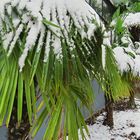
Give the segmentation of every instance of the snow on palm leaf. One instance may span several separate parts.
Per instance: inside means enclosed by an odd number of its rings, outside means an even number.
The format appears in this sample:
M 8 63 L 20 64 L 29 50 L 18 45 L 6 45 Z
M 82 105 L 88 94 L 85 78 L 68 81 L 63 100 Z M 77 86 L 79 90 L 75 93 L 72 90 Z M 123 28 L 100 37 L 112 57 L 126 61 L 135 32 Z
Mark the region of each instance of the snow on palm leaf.
M 101 23 L 99 18 L 93 9 L 83 0 L 77 0 L 73 2 L 70 0 L 39 0 L 41 1 L 36 0 L 32 1 L 24 0 L 4 0 L 0 2 L 0 16 L 1 14 L 0 26 L 6 22 L 10 22 L 6 26 L 3 32 L 4 46 L 5 50 L 8 51 L 8 55 L 10 55 L 16 44 L 20 36 L 25 29 L 27 33 L 26 42 L 23 47 L 23 51 L 19 60 L 19 64 L 21 71 L 25 64 L 25 60 L 27 56 L 29 51 L 33 49 L 36 44 L 36 40 L 39 38 L 38 44 L 37 51 L 40 51 L 44 46 L 45 48 L 44 61 L 47 61 L 50 49 L 50 46 L 53 46 L 53 50 L 55 54 L 56 54 L 58 58 L 61 56 L 62 52 L 61 44 L 65 39 L 71 50 L 75 47 L 73 38 L 79 33 L 82 38 L 86 38 L 90 39 L 94 34 L 97 24 L 99 27 Z M 76 26 L 72 34 L 74 36 L 70 38 L 70 33 L 72 32 L 73 26 Z M 43 47 L 44 37 L 46 40 L 45 44 Z M 16 29 L 18 30 L 11 30 L 11 28 Z M 52 26 L 48 24 L 55 24 Z
M 130 32 L 133 37 L 132 36 L 133 40 L 135 38 L 134 44 L 136 49 L 136 53 L 140 53 L 140 12 L 136 12 L 138 13 L 129 13 L 124 20 L 124 27 L 125 25 L 128 29 L 129 27 Z
M 130 28 L 136 26 L 134 27 L 139 27 L 140 25 L 140 12 L 136 12 L 138 13 L 129 13 L 126 17 L 124 21 L 124 25 Z
M 113 49 L 115 57 L 119 66 L 119 68 L 123 74 L 124 71 L 130 71 L 128 70 L 133 69 L 134 65 L 134 58 L 128 54 L 126 53 L 128 52 L 135 53 L 131 51 L 133 50 L 127 48 L 121 47 L 117 47 Z
M 140 55 L 136 53 L 136 49 L 135 51 L 134 46 L 132 42 L 131 43 L 130 38 L 128 38 L 129 40 L 127 40 L 124 36 L 125 40 L 125 42 L 123 39 L 124 42 L 129 44 L 128 47 L 122 47 L 124 46 L 117 47 L 113 49 L 116 60 L 118 64 L 119 68 L 121 72 L 121 73 L 130 71 L 136 76 L 138 76 L 140 73 Z
M 139 12 L 137 13 L 131 13 L 119 16 L 117 20 L 117 18 L 112 22 L 112 26 L 114 24 L 115 29 L 118 34 L 116 34 L 117 37 L 116 37 L 118 44 L 116 45 L 117 47 L 113 49 L 119 68 L 122 73 L 125 72 L 131 71 L 134 75 L 139 75 L 140 73 L 139 60 L 140 62 L 139 51 L 139 42 L 135 42 L 135 39 L 133 42 L 133 37 L 131 38 L 132 35 L 129 34 L 131 34 L 131 30 L 134 26 L 135 29 L 139 28 L 140 22 L 140 14 Z M 120 26 L 119 28 L 115 27 L 115 24 L 117 24 L 117 26 Z M 120 34 L 119 31 L 121 31 L 121 35 L 118 35 Z M 119 25 L 119 20 L 121 24 Z M 139 32 L 137 29 L 136 32 Z M 118 33 L 117 31 L 118 29 Z
M 126 49 L 128 48 L 119 47 L 115 47 L 117 48 L 113 49 L 116 60 L 118 64 L 119 70 L 120 68 L 121 73 L 126 72 L 132 71 L 130 72 L 135 76 L 140 76 L 140 62 L 139 64 L 140 60 L 140 55 L 136 55 L 134 51 L 130 50 Z M 131 53 L 134 55 L 132 56 L 127 53 Z
M 134 65 L 132 65 L 130 64 L 131 68 L 132 66 L 132 70 L 135 75 L 139 75 L 140 73 L 140 62 L 139 64 L 140 60 L 140 56 L 139 53 L 140 47 L 140 43 L 138 42 L 137 42 L 139 39 L 138 40 L 139 36 L 140 18 L 140 12 L 136 12 L 138 13 L 129 13 L 124 20 L 124 26 L 125 26 L 130 29 L 130 33 L 132 32 L 133 33 L 133 32 L 131 29 L 134 28 L 138 34 L 134 34 L 136 35 L 131 34 L 133 39 L 135 40 L 136 37 L 137 39 L 137 41 L 134 42 L 134 45 L 132 42 L 130 43 L 131 47 L 134 51 L 133 50 L 133 54 L 135 54 L 135 58 L 133 59 L 134 63 Z

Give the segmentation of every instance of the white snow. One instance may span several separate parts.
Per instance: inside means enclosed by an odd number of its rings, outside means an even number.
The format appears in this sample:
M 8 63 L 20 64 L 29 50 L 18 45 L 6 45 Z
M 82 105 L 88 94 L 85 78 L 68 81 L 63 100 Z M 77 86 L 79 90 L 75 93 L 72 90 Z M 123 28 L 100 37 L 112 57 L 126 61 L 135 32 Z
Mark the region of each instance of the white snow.
M 37 54 L 41 49 L 41 48 L 43 45 L 43 41 L 45 34 L 45 27 L 44 26 L 42 27 L 40 33 L 41 31 L 39 41 L 37 48 L 37 52 L 36 50 Z
M 4 8 L 6 4 L 10 2 L 10 0 L 1 0 L 0 3 L 0 18 L 4 19 L 5 15 L 4 14 L 4 9 L 6 8 Z
M 140 12 L 136 12 L 138 13 L 129 13 L 126 17 L 124 21 L 124 25 L 128 27 L 136 26 L 140 26 Z
M 121 38 L 122 43 L 130 45 L 133 44 L 132 39 L 131 41 L 130 35 L 127 34 L 125 35 Z
M 140 55 L 140 42 L 135 42 L 136 53 L 139 55 Z
M 134 26 L 140 26 L 140 12 L 136 12 L 138 13 L 131 13 L 123 15 L 124 16 L 125 16 L 124 20 L 123 26 L 128 27 L 125 29 L 127 29 L 125 33 L 121 39 L 121 47 L 120 45 L 116 45 L 119 47 L 117 47 L 114 49 L 113 49 L 118 65 L 121 72 L 132 70 L 130 71 L 135 75 L 140 76 L 139 73 L 140 75 L 140 43 L 138 42 L 133 43 L 131 39 L 130 34 L 128 28 L 130 28 Z M 111 26 L 114 26 L 116 22 L 114 19 L 111 24 Z M 130 52 L 135 56 L 133 57 L 125 52 Z
M 17 4 L 21 1 L 19 0 L 12 0 L 11 3 L 13 7 L 17 6 Z
M 8 33 L 3 36 L 3 41 L 4 39 L 3 43 L 3 47 L 6 51 L 8 47 L 13 38 L 14 34 L 15 33 L 11 32 L 9 33 Z
M 0 32 L 2 29 L 2 21 L 6 18 L 8 19 L 4 9 L 8 8 L 8 14 L 13 16 L 13 24 L 15 28 L 15 30 L 20 22 L 25 24 L 28 25 L 29 32 L 27 38 L 26 43 L 23 49 L 24 50 L 20 58 L 19 59 L 19 64 L 21 72 L 25 64 L 24 64 L 29 51 L 33 48 L 35 44 L 34 44 L 40 32 L 40 28 L 45 27 L 44 22 L 43 24 L 43 19 L 46 19 L 59 26 L 61 28 L 58 28 L 54 26 L 48 24 L 47 26 L 47 30 L 49 30 L 51 34 L 51 39 L 49 36 L 49 40 L 47 36 L 46 39 L 50 42 L 46 43 L 44 60 L 47 61 L 48 55 L 50 49 L 48 47 L 51 41 L 54 45 L 54 51 L 56 54 L 61 53 L 61 48 L 60 37 L 63 38 L 65 37 L 67 43 L 70 47 L 70 49 L 74 48 L 75 47 L 73 39 L 69 37 L 69 33 L 71 32 L 71 28 L 75 25 L 74 38 L 78 32 L 81 36 L 81 38 L 85 38 L 89 39 L 93 36 L 97 26 L 98 24 L 98 27 L 103 27 L 100 29 L 104 29 L 104 27 L 99 17 L 95 11 L 95 10 L 91 8 L 85 0 L 29 0 L 1 0 L 0 3 Z M 19 36 L 16 36 L 13 41 L 12 45 L 10 45 L 11 42 L 13 38 L 12 34 L 12 30 L 10 33 L 4 32 L 5 36 L 5 48 L 8 49 L 9 54 L 11 54 L 15 44 Z M 14 14 L 12 14 L 12 6 L 16 6 L 16 7 L 18 11 L 22 16 L 20 18 Z
M 12 52 L 13 48 L 14 48 L 19 36 L 21 33 L 23 29 L 23 24 L 21 24 L 18 28 L 16 32 L 13 40 L 12 43 L 11 43 L 9 48 L 10 48 L 8 53 L 8 57 Z
M 120 71 L 122 72 L 130 70 L 131 67 L 133 70 L 134 64 L 135 66 L 134 59 L 132 57 L 125 53 L 125 49 L 126 50 L 129 48 L 117 47 L 113 49 L 115 57 L 117 61 Z
M 134 74 L 140 76 L 140 55 L 136 55 L 135 60 L 134 58 L 135 63 L 133 71 L 134 71 Z
M 19 63 L 20 71 L 22 71 L 22 67 L 23 68 L 25 64 L 25 60 L 28 54 L 28 53 L 32 48 L 33 47 L 34 47 L 36 41 L 39 33 L 41 29 L 41 27 L 39 23 L 34 23 L 36 24 L 32 24 L 29 32 L 28 33 L 28 37 L 27 35 L 25 47 L 21 56 L 19 59 Z
M 106 62 L 106 46 L 102 45 L 102 64 L 103 68 L 105 68 Z
M 62 51 L 61 46 L 61 42 L 59 38 L 58 37 L 54 37 L 54 41 L 53 41 L 52 45 L 54 48 L 54 52 L 57 56 L 59 59 L 59 55 L 60 55 Z
M 87 140 L 137 140 L 138 137 L 140 137 L 140 100 L 136 99 L 137 109 L 133 110 L 119 111 L 114 111 L 113 118 L 114 116 L 114 127 L 111 131 L 109 127 L 102 125 L 104 118 L 104 113 L 100 115 L 97 119 L 96 123 L 94 125 L 88 126 L 88 128 L 90 133 L 90 137 L 91 138 L 87 137 Z M 132 132 L 134 132 L 135 133 L 137 138 L 135 138 L 129 137 Z M 80 140 L 82 140 L 81 137 Z
M 109 32 L 105 32 L 104 35 L 103 41 L 103 45 L 107 46 L 111 46 L 110 40 L 111 40 L 110 36 L 111 38 L 111 33 Z M 105 27 L 103 26 L 104 31 L 105 29 Z
M 124 36 L 123 43 L 127 43 L 129 44 L 128 47 L 127 48 L 123 47 L 117 47 L 113 49 L 114 55 L 115 57 L 119 68 L 122 73 L 131 70 L 132 73 L 136 76 L 140 76 L 140 56 L 138 52 L 139 52 L 139 46 L 137 50 L 133 49 L 135 48 L 132 49 L 131 47 L 135 47 L 130 45 L 132 45 L 131 42 L 129 43 L 127 41 L 125 37 Z M 130 55 L 126 53 L 130 53 L 129 52 L 134 55 L 133 57 Z
M 31 15 L 35 16 L 33 17 L 38 17 L 39 16 L 39 12 L 41 9 L 42 4 L 43 0 L 32 0 L 28 2 L 26 6 L 27 9 L 29 9 L 27 10 L 31 12 Z
M 51 37 L 51 33 L 52 32 L 48 31 L 46 41 L 45 51 L 45 55 L 44 62 L 48 62 L 47 61 L 49 54 L 50 49 Z
M 24 9 L 26 7 L 28 0 L 20 0 L 19 4 L 17 8 L 20 10 Z

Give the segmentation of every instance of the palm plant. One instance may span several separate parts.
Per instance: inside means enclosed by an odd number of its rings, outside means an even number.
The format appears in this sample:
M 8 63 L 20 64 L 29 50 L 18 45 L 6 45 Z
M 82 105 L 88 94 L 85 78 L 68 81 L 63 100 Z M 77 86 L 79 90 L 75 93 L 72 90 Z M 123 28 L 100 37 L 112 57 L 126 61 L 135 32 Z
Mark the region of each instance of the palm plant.
M 139 16 L 140 18 L 140 13 L 139 12 L 135 13 L 129 13 L 126 18 L 124 22 L 129 30 L 131 37 L 132 40 L 134 45 L 133 46 L 134 51 L 135 49 L 136 56 L 134 62 L 135 60 L 134 72 L 133 77 L 135 78 L 131 79 L 131 82 L 129 82 L 133 84 L 132 86 L 133 90 L 132 90 L 130 95 L 129 106 L 131 107 L 135 107 L 136 105 L 135 106 L 134 93 L 135 95 L 134 88 L 135 82 L 138 78 L 139 80 L 139 71 L 140 73 L 139 69 L 140 70 L 139 66 L 140 68 L 139 62 L 140 58 L 139 55 L 138 50 L 140 46 L 139 44 L 140 40 L 140 29 L 139 27 L 140 23 Z M 135 19 L 138 18 L 137 20 Z
M 43 139 L 47 140 L 56 139 L 63 137 L 64 140 L 68 134 L 68 139 L 78 140 L 78 129 L 79 129 L 83 139 L 85 139 L 84 128 L 89 135 L 81 110 L 81 106 L 85 106 L 92 114 L 91 105 L 93 101 L 93 96 L 91 84 L 91 79 L 96 78 L 104 90 L 106 91 L 106 85 L 109 85 L 113 99 L 116 99 L 123 95 L 124 89 L 127 93 L 127 88 L 123 85 L 120 77 L 112 51 L 109 47 L 110 45 L 105 33 L 104 27 L 95 11 L 83 0 L 69 1 L 71 0 L 33 0 L 29 1 L 21 0 L 2 0 L 0 3 L 0 60 L 0 113 L 0 126 L 6 121 L 6 125 L 9 126 L 14 102 L 17 103 L 17 121 L 19 126 L 24 115 L 23 112 L 24 103 L 26 100 L 29 123 L 32 127 L 31 131 L 33 137 L 34 137 L 44 122 L 46 122 L 46 130 Z M 38 97 L 41 101 L 38 106 L 37 103 Z M 36 93 L 36 85 L 40 91 Z M 40 112 L 39 116 L 36 114 Z
M 135 28 L 139 28 L 139 13 L 131 14 L 133 13 L 122 14 L 120 17 L 119 11 L 120 10 L 118 10 L 115 17 L 117 17 L 115 28 L 115 34 L 117 42 L 117 43 L 114 48 L 115 55 L 119 65 L 119 67 L 122 73 L 123 78 L 129 83 L 130 87 L 130 97 L 129 106 L 131 107 L 135 107 L 134 96 L 134 81 L 139 78 L 140 67 L 139 64 L 140 57 L 138 53 L 137 52 L 138 47 L 139 35 L 139 31 L 137 31 L 137 34 L 133 34 L 133 32 L 130 32 Z M 117 45 L 118 43 L 119 45 L 119 46 Z M 137 44 L 137 48 L 136 46 Z
M 132 79 L 133 86 L 134 85 L 136 80 L 134 79 L 138 79 L 139 81 L 139 74 L 140 70 L 139 72 L 140 69 L 138 68 L 139 66 L 139 59 L 140 61 L 139 54 L 139 50 L 138 52 L 140 45 L 139 46 L 140 38 L 140 27 L 139 29 L 140 22 L 139 18 L 140 16 L 140 12 L 136 12 L 139 11 L 140 11 L 140 8 L 138 11 L 138 8 L 134 3 L 133 10 L 134 13 L 129 13 L 126 18 L 124 22 L 125 22 L 126 25 L 129 30 L 131 37 L 132 40 L 134 45 L 133 45 L 136 53 L 135 64 L 136 65 L 134 69 L 135 73 L 135 77 L 136 78 Z M 131 92 L 129 103 L 129 106 L 132 107 L 136 107 L 134 97 L 134 92 L 135 91 Z M 138 18 L 138 20 L 135 19 Z M 134 86 L 133 87 L 134 89 Z
M 115 29 L 111 30 L 112 34 L 109 35 L 115 35 L 114 39 L 112 36 L 111 41 L 113 43 L 112 48 L 116 47 L 116 44 L 119 44 L 119 46 L 124 47 L 122 46 L 127 47 L 130 42 L 131 44 L 133 43 L 128 41 L 130 40 L 124 39 L 127 40 L 127 44 L 126 44 L 122 42 L 121 43 L 121 39 L 125 38 L 124 36 L 128 36 L 126 38 L 128 38 L 129 37 L 128 30 L 126 27 L 123 27 L 123 21 L 121 15 L 120 17 L 120 13 L 124 13 L 129 11 L 134 12 L 139 11 L 139 2 L 136 2 L 132 4 L 129 0 L 127 0 L 127 4 L 125 0 L 124 5 L 120 4 L 116 5 L 113 7 L 112 7 L 114 10 L 118 8 L 116 7 L 119 7 L 115 14 L 113 11 L 114 16 L 113 17 L 118 20 L 115 21 Z M 104 124 L 110 126 L 112 129 L 113 125 L 113 102 L 114 102 L 113 98 L 104 97 L 106 98 L 106 117 L 104 121 Z M 134 102 L 134 94 L 132 94 L 133 93 L 132 86 L 134 84 L 132 79 L 137 79 L 136 72 L 134 76 L 131 71 L 129 71 L 126 66 L 125 73 L 121 68 L 119 64 L 119 68 L 124 72 L 122 78 L 122 80 L 126 83 L 124 84 L 132 83 L 129 86 L 131 92 L 129 93 L 131 94 L 130 98 L 130 103 L 133 104 L 132 99 Z M 136 54 L 135 53 L 134 51 L 132 54 L 132 50 L 127 49 L 127 53 L 126 54 L 123 50 L 119 51 L 118 50 L 122 48 L 116 48 L 114 49 L 115 53 L 115 57 L 117 55 L 120 61 L 118 63 L 122 61 L 122 60 L 119 54 L 122 53 L 122 59 L 124 54 L 125 55 L 129 54 L 127 58 L 132 59 L 131 57 Z M 109 3 L 109 5 L 112 4 L 110 1 L 103 1 L 108 5 Z M 132 21 L 132 25 L 134 20 L 129 20 L 129 25 Z M 135 20 L 136 18 L 138 23 L 138 16 L 135 15 Z M 137 35 L 135 35 L 138 39 L 138 35 L 139 36 L 137 31 L 135 30 L 137 34 Z M 124 62 L 127 67 L 129 65 Z M 134 61 L 136 61 L 140 58 L 136 57 L 138 58 Z M 138 70 L 134 70 L 135 72 L 137 71 L 138 73 Z M 113 1 L 114 3 L 116 2 L 114 1 Z M 116 54 L 117 52 L 118 54 Z M 134 66 L 134 63 L 133 64 Z M 109 93 L 109 90 L 108 91 Z

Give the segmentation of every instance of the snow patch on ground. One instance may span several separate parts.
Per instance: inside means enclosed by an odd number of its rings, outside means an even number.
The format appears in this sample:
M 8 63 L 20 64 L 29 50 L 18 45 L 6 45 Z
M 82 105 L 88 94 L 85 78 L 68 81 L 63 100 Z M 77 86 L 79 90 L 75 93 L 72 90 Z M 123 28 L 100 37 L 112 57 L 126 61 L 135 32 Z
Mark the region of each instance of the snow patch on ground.
M 109 128 L 109 127 L 102 125 L 104 118 L 104 113 L 98 117 L 96 123 L 94 125 L 88 126 L 88 127 L 90 134 L 90 138 L 87 137 L 87 140 L 140 140 L 137 138 L 140 138 L 140 100 L 136 99 L 137 109 L 133 110 L 121 111 L 114 111 L 114 127 L 111 131 Z M 82 140 L 81 137 L 80 140 Z

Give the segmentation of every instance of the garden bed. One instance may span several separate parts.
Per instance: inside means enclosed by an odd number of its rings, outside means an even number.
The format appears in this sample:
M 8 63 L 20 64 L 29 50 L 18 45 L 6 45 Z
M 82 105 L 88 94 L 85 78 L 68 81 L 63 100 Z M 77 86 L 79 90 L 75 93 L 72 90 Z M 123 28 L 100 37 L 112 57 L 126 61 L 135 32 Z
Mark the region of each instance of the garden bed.
M 137 108 L 133 110 L 131 109 L 123 110 L 120 108 L 121 110 L 115 110 L 113 116 L 114 114 L 114 127 L 111 131 L 109 127 L 102 125 L 105 116 L 105 112 L 101 113 L 96 119 L 96 122 L 92 125 L 88 125 L 89 130 L 90 134 L 90 138 L 87 138 L 87 140 L 140 140 L 140 100 L 138 99 L 134 100 L 136 101 Z

